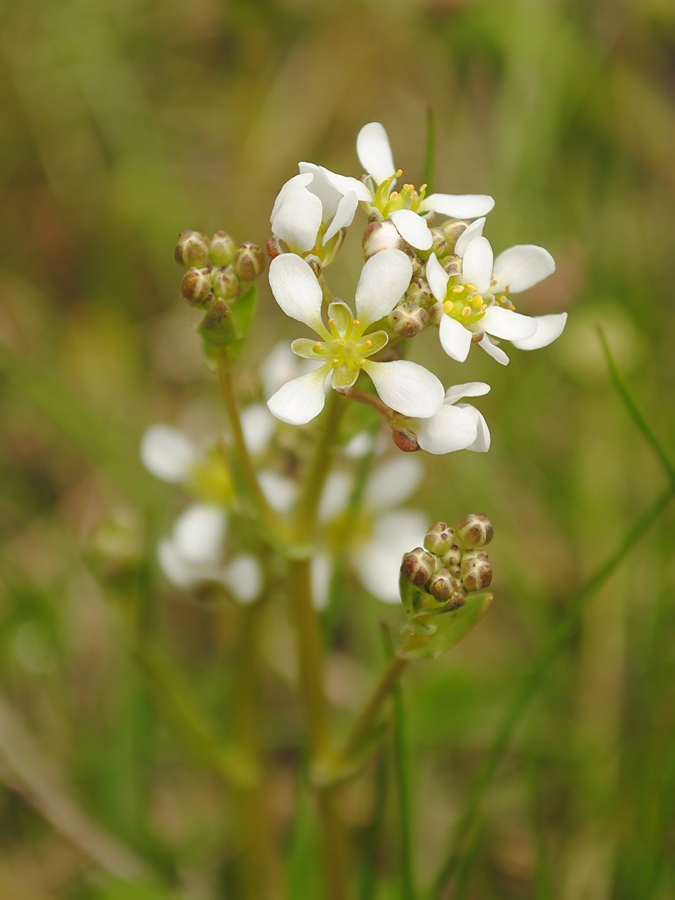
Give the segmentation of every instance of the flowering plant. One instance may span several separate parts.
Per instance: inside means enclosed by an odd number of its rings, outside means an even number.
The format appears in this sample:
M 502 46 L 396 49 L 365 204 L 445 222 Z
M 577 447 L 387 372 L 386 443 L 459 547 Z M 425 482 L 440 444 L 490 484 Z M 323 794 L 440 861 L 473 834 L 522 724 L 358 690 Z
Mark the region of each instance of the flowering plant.
M 241 410 L 235 364 L 257 314 L 258 280 L 267 266 L 264 253 L 250 242 L 237 246 L 227 232 L 181 234 L 175 258 L 188 268 L 181 286 L 185 300 L 205 313 L 198 327 L 208 365 L 218 371 L 229 429 L 204 449 L 172 426 L 154 425 L 143 438 L 142 457 L 147 468 L 160 479 L 182 485 L 193 497 L 157 550 L 164 574 L 181 590 L 199 590 L 206 586 L 241 608 L 243 642 L 239 696 L 241 733 L 233 738 L 238 756 L 223 769 L 241 803 L 241 880 L 247 897 L 276 897 L 279 883 L 277 848 L 269 822 L 265 790 L 266 778 L 252 669 L 261 611 L 283 598 L 296 635 L 297 680 L 307 731 L 307 770 L 320 832 L 326 896 L 339 900 L 349 895 L 349 841 L 336 799 L 342 782 L 364 766 L 379 744 L 388 697 L 409 662 L 446 653 L 476 624 L 491 602 L 492 571 L 486 549 L 494 533 L 485 513 L 464 516 L 454 528 L 441 521 L 427 527 L 422 513 L 397 507 L 415 493 L 424 469 L 414 451 L 439 455 L 466 449 L 486 453 L 492 437 L 480 410 L 462 400 L 483 397 L 491 389 L 482 381 L 447 385 L 445 369 L 436 373 L 407 356 L 424 342 L 423 332 L 437 328 L 442 349 L 453 361 L 464 362 L 474 342 L 503 365 L 509 361 L 499 342 L 509 339 L 516 348 L 532 350 L 553 342 L 565 328 L 565 313 L 531 317 L 516 312 L 510 297 L 554 273 L 553 257 L 541 247 L 520 244 L 495 257 L 483 230 L 494 200 L 486 195 L 427 194 L 427 185 L 395 187 L 400 178 L 383 125 L 373 121 L 359 132 L 356 152 L 365 172 L 359 180 L 306 161 L 282 187 L 273 206 L 268 246 L 270 292 L 282 312 L 315 332 L 271 352 L 260 374 L 249 373 L 247 382 L 259 385 L 257 401 Z M 400 607 L 402 634 L 387 670 L 345 737 L 335 736 L 325 676 L 321 616 L 357 592 Z M 363 262 L 355 288 L 353 308 L 332 292 L 325 273 L 341 249 L 360 208 L 364 211 Z

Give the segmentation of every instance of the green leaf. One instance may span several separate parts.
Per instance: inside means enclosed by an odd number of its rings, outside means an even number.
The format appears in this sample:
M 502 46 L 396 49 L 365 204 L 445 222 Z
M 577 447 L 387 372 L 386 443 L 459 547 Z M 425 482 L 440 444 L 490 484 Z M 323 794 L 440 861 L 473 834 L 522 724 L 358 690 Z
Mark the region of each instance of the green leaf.
M 216 299 L 196 329 L 202 338 L 207 358 L 213 362 L 214 352 L 228 347 L 231 360 L 236 359 L 240 353 L 250 330 L 257 306 L 257 287 L 253 284 L 246 294 L 236 300 L 229 303 L 223 299 Z
M 414 619 L 414 624 L 410 624 L 404 632 L 405 640 L 398 653 L 402 658 L 409 661 L 427 658 L 435 658 L 447 652 L 459 642 L 479 621 L 492 603 L 493 595 L 488 593 L 482 593 L 467 597 L 466 603 L 458 609 L 442 613 L 431 613 L 417 614 Z M 425 631 L 417 630 L 418 623 Z
M 246 294 L 236 300 L 232 305 L 232 311 L 236 325 L 238 336 L 232 345 L 230 351 L 230 357 L 233 361 L 239 356 L 247 338 L 254 319 L 257 307 L 258 297 L 258 289 L 256 284 L 253 284 Z

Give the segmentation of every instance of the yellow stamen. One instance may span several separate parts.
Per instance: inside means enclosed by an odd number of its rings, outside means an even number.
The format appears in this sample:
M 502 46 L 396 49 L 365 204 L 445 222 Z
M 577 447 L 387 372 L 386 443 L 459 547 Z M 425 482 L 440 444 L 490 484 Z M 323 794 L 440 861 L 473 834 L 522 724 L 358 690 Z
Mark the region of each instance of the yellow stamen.
M 460 285 L 457 285 L 452 288 L 452 292 L 459 293 L 463 293 L 464 291 L 464 287 Z
M 365 364 L 366 360 L 367 359 L 363 358 L 359 360 L 358 363 L 359 366 L 363 366 Z
M 335 319 L 330 317 L 328 321 L 329 325 L 333 325 L 335 323 Z
M 462 315 L 465 317 L 469 317 L 471 314 L 471 308 L 467 305 L 462 311 Z
M 471 283 L 467 283 L 465 286 L 469 291 L 476 292 L 477 290 L 477 286 Z
M 333 366 L 336 367 L 339 365 L 339 359 L 337 358 L 333 358 L 332 363 Z
M 369 338 L 367 341 L 366 339 L 366 346 L 368 347 L 372 346 L 372 342 Z
M 360 321 L 356 319 L 353 320 L 353 324 L 356 328 L 357 327 L 360 325 Z
M 480 308 L 483 304 L 483 299 L 481 295 L 475 295 L 471 301 L 471 305 L 476 309 Z

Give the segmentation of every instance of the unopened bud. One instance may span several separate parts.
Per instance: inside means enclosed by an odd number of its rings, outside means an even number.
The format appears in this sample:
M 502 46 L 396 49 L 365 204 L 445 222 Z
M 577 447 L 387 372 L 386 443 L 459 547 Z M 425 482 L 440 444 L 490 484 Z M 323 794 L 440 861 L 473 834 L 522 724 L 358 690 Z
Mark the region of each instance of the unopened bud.
M 382 222 L 378 221 L 374 221 L 369 223 L 364 231 L 362 240 L 364 253 L 366 259 L 383 250 L 388 249 L 394 249 L 403 250 L 406 245 L 391 219 Z
M 322 263 L 320 258 L 314 254 L 310 254 L 304 258 L 305 261 L 310 267 L 318 279 L 322 272 Z
M 208 261 L 210 244 L 209 238 L 204 234 L 194 231 L 187 230 L 182 232 L 179 236 L 174 252 L 174 258 L 181 265 L 200 268 L 206 265 Z
M 451 254 L 440 260 L 442 267 L 450 277 L 461 274 L 462 270 L 462 260 L 457 254 Z
M 390 312 L 388 318 L 388 322 L 393 331 L 405 338 L 411 338 L 415 336 L 425 327 L 428 322 L 429 318 L 428 312 L 411 301 L 405 301 Z
M 492 581 L 493 573 L 486 554 L 483 553 L 475 556 L 470 556 L 464 555 L 461 565 L 461 574 L 462 582 L 467 591 L 472 592 L 483 590 L 490 586 Z
M 456 580 L 447 569 L 442 568 L 437 574 L 433 575 L 428 584 L 428 590 L 439 603 L 445 603 L 450 599 L 452 595 L 458 592 L 459 586 Z
M 415 434 L 412 432 L 397 425 L 392 425 L 392 438 L 397 447 L 404 452 L 414 452 L 419 451 L 420 447 Z
M 455 577 L 459 577 L 460 573 L 460 566 L 462 558 L 461 550 L 457 544 L 451 544 L 453 545 L 442 554 L 442 561 L 444 565 Z
M 211 296 L 212 288 L 211 274 L 208 270 L 197 268 L 191 268 L 185 274 L 182 280 L 181 287 L 181 292 L 183 297 L 191 306 L 202 307 Z
M 454 249 L 455 246 L 458 239 L 468 226 L 466 222 L 459 220 L 446 220 L 441 227 L 443 229 L 449 249 Z
M 224 268 L 217 269 L 213 274 L 212 279 L 213 289 L 215 296 L 228 300 L 233 300 L 239 295 L 240 284 L 232 266 L 229 265 Z
M 423 587 L 427 583 L 434 573 L 436 560 L 429 552 L 420 547 L 404 556 L 401 568 L 401 575 L 407 580 L 417 587 Z
M 446 234 L 443 228 L 439 226 L 437 226 L 430 229 L 432 237 L 432 251 L 440 256 L 447 252 L 450 248 L 448 247 Z
M 413 277 L 405 295 L 405 300 L 410 301 L 421 307 L 426 309 L 435 302 L 431 289 L 425 278 L 419 277 Z
M 481 547 L 485 546 L 491 542 L 494 536 L 494 530 L 489 518 L 485 513 L 474 513 L 467 516 L 460 521 L 457 526 L 457 532 L 458 536 L 464 545 L 469 548 Z
M 209 255 L 214 264 L 219 267 L 225 267 L 231 264 L 235 255 L 237 249 L 237 245 L 231 236 L 226 232 L 221 230 L 216 232 L 212 237 Z
M 428 311 L 429 315 L 429 325 L 440 325 L 444 312 L 444 308 L 441 302 L 435 301 Z
M 415 251 L 409 247 L 405 247 L 404 252 L 410 260 L 413 268 L 412 273 L 412 278 L 419 278 L 425 276 L 426 263 L 420 259 Z
M 430 526 L 424 540 L 424 545 L 426 549 L 437 556 L 441 556 L 450 550 L 454 543 L 454 530 L 444 522 L 436 522 Z
M 271 236 L 266 243 L 266 249 L 268 257 L 272 260 L 283 253 L 288 252 L 288 248 L 283 241 L 275 236 Z
M 226 347 L 233 343 L 238 337 L 236 326 L 232 312 L 227 302 L 222 299 L 215 299 L 197 329 L 205 341 L 213 348 L 221 348 Z
M 263 253 L 258 246 L 250 242 L 242 243 L 234 256 L 232 264 L 237 275 L 241 280 L 252 282 L 264 271 L 265 265 L 265 258 Z

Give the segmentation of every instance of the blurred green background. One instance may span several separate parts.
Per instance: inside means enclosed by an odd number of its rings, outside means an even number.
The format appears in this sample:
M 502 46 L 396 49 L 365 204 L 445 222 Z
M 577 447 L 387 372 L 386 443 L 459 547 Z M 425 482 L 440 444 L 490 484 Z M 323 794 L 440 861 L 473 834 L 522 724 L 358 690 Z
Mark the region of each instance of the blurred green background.
M 205 711 L 227 732 L 231 619 L 171 589 L 154 568 L 154 545 L 185 500 L 142 471 L 137 448 L 146 425 L 162 420 L 212 434 L 224 424 L 213 377 L 203 366 L 171 254 L 178 231 L 223 229 L 264 246 L 274 196 L 302 158 L 356 176 L 355 134 L 369 120 L 384 123 L 407 181 L 423 180 L 428 107 L 437 123 L 435 191 L 491 193 L 497 201 L 485 231 L 498 252 L 515 243 L 539 243 L 553 252 L 559 270 L 517 304 L 525 313 L 570 310 L 568 329 L 555 345 L 532 354 L 514 351 L 506 370 L 478 352 L 461 368 L 437 353 L 433 362 L 445 383 L 485 379 L 494 389 L 478 403 L 494 434 L 491 452 L 425 459 L 428 476 L 418 499 L 433 521 L 485 509 L 494 521 L 495 603 L 483 624 L 449 658 L 416 666 L 404 688 L 413 787 L 416 867 L 420 884 L 432 884 L 451 847 L 452 828 L 473 796 L 469 791 L 525 678 L 537 688 L 482 794 L 476 821 L 447 898 L 667 898 L 675 896 L 675 685 L 673 513 L 667 506 L 644 537 L 626 546 L 622 561 L 567 634 L 560 625 L 581 590 L 672 482 L 614 388 L 595 328 L 602 325 L 627 386 L 667 452 L 674 446 L 672 273 L 675 184 L 675 7 L 667 0 L 381 0 L 311 3 L 301 0 L 97 0 L 5 0 L 0 6 L 0 223 L 0 898 L 162 898 L 169 892 L 115 881 L 114 871 L 134 878 L 141 858 L 186 898 L 229 897 L 236 843 L 228 796 L 176 737 L 132 660 L 122 620 L 132 618 L 137 641 L 154 632 L 200 691 Z M 113 515 L 141 521 L 153 602 L 138 615 L 115 604 L 87 561 L 93 531 Z M 269 794 L 281 838 L 292 844 L 299 717 L 291 689 L 276 672 L 264 686 L 274 713 L 263 723 L 276 763 Z M 345 706 L 363 694 L 382 663 L 377 634 L 381 606 L 360 596 L 331 662 Z M 263 283 L 259 317 L 242 365 L 257 364 L 287 326 Z M 358 238 L 353 234 L 331 274 L 349 299 L 359 264 Z M 378 897 L 399 897 L 394 838 L 381 845 Z M 368 827 L 367 782 L 357 782 L 343 802 L 356 830 Z M 560 650 L 540 678 L 528 676 L 557 634 Z

